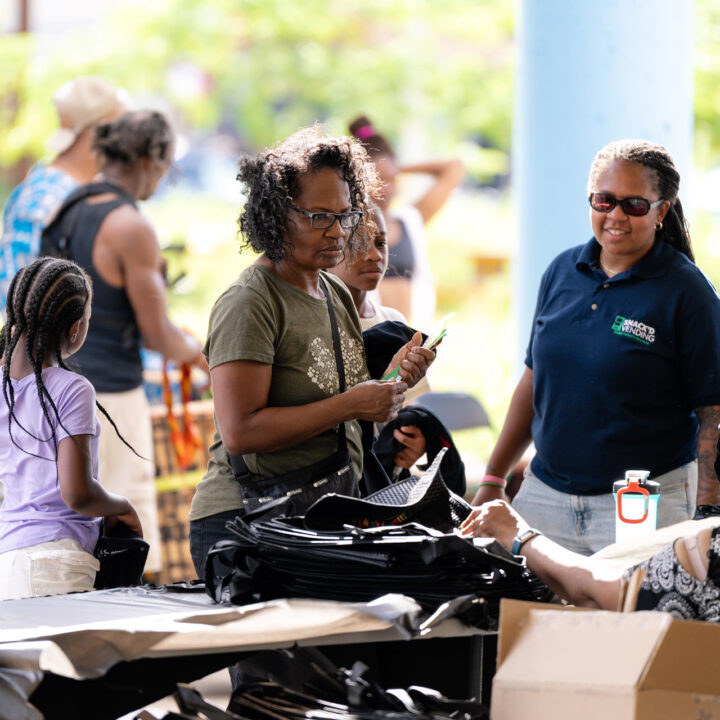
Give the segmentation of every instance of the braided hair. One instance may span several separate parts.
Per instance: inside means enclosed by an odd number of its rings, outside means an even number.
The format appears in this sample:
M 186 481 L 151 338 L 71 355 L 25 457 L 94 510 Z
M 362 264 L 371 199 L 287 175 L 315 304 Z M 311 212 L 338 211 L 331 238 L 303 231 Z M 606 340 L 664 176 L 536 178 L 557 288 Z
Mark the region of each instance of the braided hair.
M 50 438 L 34 438 L 46 442 L 52 439 L 57 458 L 58 443 L 54 424 L 51 420 L 51 413 L 68 435 L 72 437 L 63 424 L 54 401 L 43 382 L 42 372 L 45 362 L 56 362 L 62 369 L 69 370 L 62 357 L 63 346 L 69 341 L 72 325 L 84 317 L 85 311 L 92 298 L 91 281 L 84 271 L 75 263 L 69 260 L 47 257 L 41 257 L 19 271 L 12 279 L 8 292 L 5 323 L 0 332 L 0 356 L 5 360 L 2 369 L 2 393 L 8 408 L 8 433 L 13 444 L 25 452 L 13 437 L 12 421 L 30 434 L 14 414 L 15 396 L 13 385 L 10 381 L 10 366 L 20 338 L 25 336 L 25 352 L 33 373 L 40 405 L 51 432 Z M 96 402 L 98 408 L 108 419 L 123 442 L 128 445 L 103 407 Z
M 694 262 L 694 255 L 692 249 L 688 226 L 678 194 L 680 179 L 679 173 L 669 152 L 662 146 L 643 140 L 620 140 L 608 144 L 598 152 L 591 166 L 588 183 L 589 192 L 595 189 L 599 177 L 614 160 L 622 160 L 639 164 L 648 169 L 648 177 L 653 188 L 659 195 L 660 199 L 670 201 L 670 207 L 664 218 L 661 229 L 656 230 L 656 237 L 660 240 L 666 242 Z
M 245 187 L 246 203 L 238 221 L 243 243 L 241 249 L 250 248 L 258 253 L 264 253 L 273 262 L 278 262 L 287 256 L 289 248 L 285 235 L 294 196 L 299 192 L 301 177 L 325 168 L 334 168 L 348 185 L 352 209 L 361 211 L 365 222 L 371 201 L 380 192 L 380 183 L 376 172 L 365 151 L 357 140 L 347 137 L 332 138 L 323 134 L 320 126 L 315 125 L 301 129 L 280 143 L 253 156 L 241 156 L 236 179 Z M 353 256 L 360 251 L 359 243 L 362 236 L 353 233 L 348 243 L 349 254 Z

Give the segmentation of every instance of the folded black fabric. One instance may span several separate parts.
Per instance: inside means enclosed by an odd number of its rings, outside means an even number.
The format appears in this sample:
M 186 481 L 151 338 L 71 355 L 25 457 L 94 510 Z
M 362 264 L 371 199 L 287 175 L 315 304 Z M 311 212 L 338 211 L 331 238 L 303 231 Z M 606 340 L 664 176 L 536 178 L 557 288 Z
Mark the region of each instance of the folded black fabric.
M 240 716 L 228 710 L 224 711 L 207 702 L 196 689 L 183 683 L 178 683 L 176 687 L 177 689 L 174 695 L 175 700 L 181 712 L 180 714 L 174 713 L 169 713 L 164 716 L 164 720 L 198 720 L 201 718 L 209 720 L 243 720 Z
M 407 707 L 398 700 L 396 709 L 376 708 L 363 705 L 352 705 L 329 701 L 304 693 L 289 689 L 274 683 L 257 683 L 233 694 L 229 707 L 238 717 L 254 720 L 309 720 L 321 718 L 325 720 L 434 720 L 449 720 L 454 712 L 464 713 L 475 720 L 486 720 L 489 716 L 487 709 L 478 702 L 463 701 L 453 710 L 453 701 L 447 701 L 445 708 L 430 708 L 426 711 L 425 706 L 412 702 L 414 698 L 408 692 L 407 696 L 410 701 Z M 466 713 L 470 705 L 474 706 L 474 713 Z M 419 699 L 424 696 L 417 692 L 414 697 Z
M 374 379 L 380 379 L 385 373 L 394 355 L 401 347 L 409 342 L 416 331 L 403 322 L 397 321 L 384 321 L 362 332 L 367 361 L 367 365 L 370 375 Z M 423 334 L 423 342 L 427 339 L 427 335 Z
M 442 448 L 421 478 L 411 477 L 388 486 L 364 498 L 353 497 L 330 493 L 323 496 L 308 509 L 305 516 L 305 527 L 315 530 L 340 530 L 347 525 L 364 528 L 384 526 L 395 526 L 413 522 L 447 532 L 459 527 L 471 511 L 470 505 L 449 490 L 440 471 L 449 448 Z
M 429 410 L 420 406 L 411 405 L 400 409 L 396 419 L 386 424 L 373 444 L 373 452 L 389 476 L 393 476 L 395 456 L 405 448 L 394 436 L 394 431 L 404 426 L 414 426 L 419 428 L 425 439 L 428 462 L 432 462 L 442 449 L 447 449 L 441 468 L 444 481 L 448 488 L 461 497 L 465 494 L 466 488 L 465 468 L 450 433 L 440 420 Z
M 374 452 L 373 448 L 375 440 L 375 427 L 374 423 L 360 420 L 359 423 L 362 435 L 363 466 L 362 471 L 362 476 L 359 483 L 359 487 L 360 495 L 365 497 L 385 487 L 389 486 L 393 482 Z M 408 471 L 405 476 L 409 475 Z
M 218 542 L 210 551 L 206 566 L 206 591 L 216 600 L 243 604 L 285 597 L 317 598 L 343 601 L 366 602 L 388 593 L 400 593 L 416 599 L 425 611 L 432 613 L 440 606 L 461 596 L 473 595 L 476 601 L 465 605 L 471 610 L 468 622 L 486 629 L 496 629 L 500 597 L 510 597 L 541 601 L 550 599 L 549 591 L 526 567 L 523 559 L 514 557 L 493 540 L 481 539 L 471 540 L 411 523 L 403 526 L 366 529 L 350 528 L 333 532 L 314 531 L 303 527 L 301 518 L 277 518 L 248 524 L 239 517 L 227 525 L 237 539 Z

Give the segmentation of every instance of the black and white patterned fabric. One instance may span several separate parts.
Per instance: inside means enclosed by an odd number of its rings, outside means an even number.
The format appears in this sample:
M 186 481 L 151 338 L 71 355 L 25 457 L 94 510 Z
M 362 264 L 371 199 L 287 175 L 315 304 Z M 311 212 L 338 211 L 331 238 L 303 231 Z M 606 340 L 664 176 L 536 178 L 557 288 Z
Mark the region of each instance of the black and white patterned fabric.
M 708 554 L 709 564 L 707 577 L 702 581 L 697 580 L 681 566 L 675 553 L 673 545 L 668 546 L 643 563 L 626 571 L 624 578 L 629 579 L 637 567 L 643 568 L 648 572 L 642 583 L 637 602 L 636 610 L 653 610 L 669 612 L 678 619 L 694 619 L 712 622 L 720 622 L 720 527 L 715 527 L 712 532 Z

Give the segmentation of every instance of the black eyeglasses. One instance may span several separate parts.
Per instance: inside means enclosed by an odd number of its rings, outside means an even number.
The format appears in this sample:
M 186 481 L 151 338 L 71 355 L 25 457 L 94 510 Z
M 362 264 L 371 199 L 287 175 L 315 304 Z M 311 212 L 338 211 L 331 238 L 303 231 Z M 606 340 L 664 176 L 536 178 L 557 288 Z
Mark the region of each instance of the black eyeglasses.
M 293 205 L 290 205 L 291 209 L 309 218 L 313 229 L 329 229 L 334 224 L 335 220 L 339 221 L 341 228 L 348 229 L 355 228 L 359 223 L 363 213 L 359 211 L 351 211 L 344 213 L 318 212 L 314 213 L 303 210 Z
M 639 197 L 629 197 L 619 200 L 612 195 L 607 193 L 590 193 L 589 198 L 589 203 L 593 210 L 602 213 L 610 213 L 618 204 L 626 215 L 634 217 L 639 217 L 647 215 L 650 210 L 662 204 L 663 200 L 661 199 L 652 203 L 645 198 Z

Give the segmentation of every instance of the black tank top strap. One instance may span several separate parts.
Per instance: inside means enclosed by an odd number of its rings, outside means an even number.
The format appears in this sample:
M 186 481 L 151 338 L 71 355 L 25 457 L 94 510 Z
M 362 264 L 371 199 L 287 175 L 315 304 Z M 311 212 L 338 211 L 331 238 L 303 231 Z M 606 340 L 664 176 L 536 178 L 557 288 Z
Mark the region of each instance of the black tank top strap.
M 88 183 L 79 187 L 67 197 L 57 214 L 56 217 L 60 215 L 65 207 L 72 205 L 75 201 L 102 194 L 110 194 L 114 195 L 125 204 L 129 204 L 135 207 L 136 205 L 135 199 L 122 187 L 106 180 L 101 180 Z
M 97 182 L 92 182 L 81 186 L 72 192 L 62 203 L 50 221 L 41 233 L 41 254 L 57 257 L 72 259 L 73 255 L 71 246 L 72 237 L 77 227 L 82 211 L 83 201 L 90 197 L 109 193 L 115 195 L 121 204 L 131 204 L 135 208 L 135 200 L 122 188 L 105 180 Z

